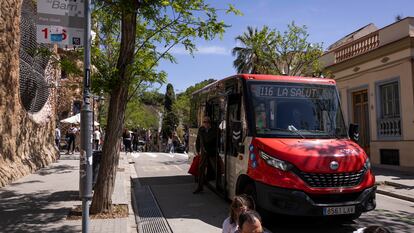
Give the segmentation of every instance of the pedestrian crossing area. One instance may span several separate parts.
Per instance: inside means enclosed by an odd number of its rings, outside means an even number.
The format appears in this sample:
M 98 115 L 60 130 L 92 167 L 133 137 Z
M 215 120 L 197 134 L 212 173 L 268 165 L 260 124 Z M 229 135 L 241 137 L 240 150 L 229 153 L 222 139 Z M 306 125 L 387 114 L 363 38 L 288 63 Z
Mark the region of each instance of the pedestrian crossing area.
M 171 153 L 153 152 L 134 152 L 130 153 L 127 154 L 131 154 L 133 158 L 145 157 L 149 157 L 156 158 L 161 157 L 178 158 L 188 158 L 188 154 L 178 153 Z

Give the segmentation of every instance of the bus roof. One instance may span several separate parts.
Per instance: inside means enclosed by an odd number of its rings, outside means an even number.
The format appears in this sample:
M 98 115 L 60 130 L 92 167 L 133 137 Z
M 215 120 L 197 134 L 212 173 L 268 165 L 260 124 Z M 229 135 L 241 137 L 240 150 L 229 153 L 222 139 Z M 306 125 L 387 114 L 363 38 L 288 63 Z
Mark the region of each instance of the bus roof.
M 237 74 L 239 75 L 230 76 L 226 78 L 216 81 L 204 87 L 203 88 L 192 93 L 192 95 L 202 92 L 203 92 L 213 87 L 222 81 L 238 77 L 247 80 L 270 81 L 278 81 L 282 82 L 299 83 L 315 84 L 330 85 L 334 85 L 336 84 L 335 80 L 326 78 L 305 77 L 299 76 L 290 76 L 276 75 L 254 74 Z

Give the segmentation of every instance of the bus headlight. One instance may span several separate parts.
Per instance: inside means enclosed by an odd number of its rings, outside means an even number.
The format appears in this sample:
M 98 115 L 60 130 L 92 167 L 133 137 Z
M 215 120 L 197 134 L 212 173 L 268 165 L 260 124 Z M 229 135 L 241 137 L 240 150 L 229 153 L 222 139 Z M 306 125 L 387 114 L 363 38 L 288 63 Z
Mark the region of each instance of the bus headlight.
M 276 168 L 283 171 L 287 171 L 291 169 L 293 166 L 289 163 L 275 158 L 269 155 L 262 151 L 260 151 L 260 157 L 264 160 L 265 160 L 267 164 Z
M 369 158 L 367 158 L 364 164 L 364 168 L 367 170 L 370 170 L 371 168 L 371 164 Z

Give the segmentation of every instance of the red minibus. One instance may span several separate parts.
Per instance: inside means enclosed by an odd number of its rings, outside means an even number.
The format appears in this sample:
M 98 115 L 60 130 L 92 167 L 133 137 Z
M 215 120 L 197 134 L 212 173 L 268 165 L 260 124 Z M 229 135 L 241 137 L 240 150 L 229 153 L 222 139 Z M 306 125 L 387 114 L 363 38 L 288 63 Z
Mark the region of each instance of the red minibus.
M 335 81 L 331 79 L 249 74 L 240 74 L 217 81 L 193 93 L 191 104 L 190 154 L 194 154 L 194 141 L 204 116 L 209 116 L 217 130 L 217 143 L 218 151 L 213 169 L 207 169 L 210 186 L 223 196 L 230 199 L 235 195 L 245 193 L 252 196 L 260 210 L 280 214 L 306 216 L 325 216 L 338 215 L 347 219 L 356 219 L 363 213 L 374 209 L 376 205 L 375 198 L 375 178 L 371 170 L 369 158 L 362 148 L 357 144 L 358 130 L 356 125 L 351 124 L 348 131 L 344 122 Z

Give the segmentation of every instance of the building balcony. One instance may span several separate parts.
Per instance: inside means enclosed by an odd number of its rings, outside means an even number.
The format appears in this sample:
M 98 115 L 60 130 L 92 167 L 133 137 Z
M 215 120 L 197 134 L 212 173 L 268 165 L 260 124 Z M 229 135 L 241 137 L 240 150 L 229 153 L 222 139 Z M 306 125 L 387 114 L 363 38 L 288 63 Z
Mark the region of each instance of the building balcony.
M 384 118 L 378 120 L 378 132 L 380 137 L 400 137 L 401 135 L 401 118 Z
M 370 33 L 360 38 L 355 39 L 346 43 L 342 44 L 327 51 L 324 54 L 320 59 L 325 68 L 348 60 L 355 57 L 362 55 L 376 49 L 380 47 L 397 41 L 404 38 L 409 37 L 414 37 L 414 17 L 407 17 L 407 18 Z

